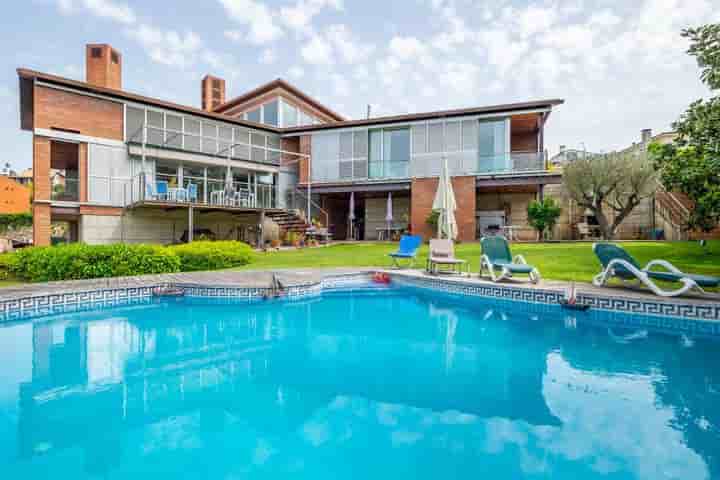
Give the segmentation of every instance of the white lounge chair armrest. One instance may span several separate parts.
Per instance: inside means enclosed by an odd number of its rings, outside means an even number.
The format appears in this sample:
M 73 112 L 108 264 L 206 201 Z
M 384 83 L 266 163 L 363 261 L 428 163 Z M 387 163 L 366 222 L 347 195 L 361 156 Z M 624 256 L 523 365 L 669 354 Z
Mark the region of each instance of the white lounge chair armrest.
M 657 259 L 659 260 L 653 260 L 648 263 L 643 269 L 643 271 L 647 271 L 652 269 L 652 267 L 657 266 L 664 268 L 670 272 L 679 275 L 683 275 L 684 273 L 676 267 L 667 261 Z
M 513 263 L 520 264 L 527 264 L 526 260 L 524 259 L 523 255 L 519 254 L 518 255 L 517 254 L 513 260 Z

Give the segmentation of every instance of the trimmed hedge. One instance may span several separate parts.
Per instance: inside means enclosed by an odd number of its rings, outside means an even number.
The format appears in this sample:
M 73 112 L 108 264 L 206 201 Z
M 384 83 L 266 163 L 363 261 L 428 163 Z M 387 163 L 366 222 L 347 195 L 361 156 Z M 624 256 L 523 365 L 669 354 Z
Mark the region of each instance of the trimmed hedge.
M 176 272 L 180 270 L 180 258 L 167 248 L 162 246 L 117 244 L 105 245 L 88 245 L 80 243 L 74 243 L 49 247 L 32 247 L 19 250 L 13 254 L 15 258 L 11 270 L 20 279 L 33 282 L 101 278 L 120 276 Z
M 193 271 L 212 270 L 235 267 L 245 265 L 251 262 L 253 254 L 252 248 L 248 245 L 242 242 L 234 241 L 199 241 L 190 243 L 167 247 L 180 258 L 182 271 Z
M 94 245 L 76 243 L 45 247 L 31 247 L 18 250 L 14 253 L 0 255 L 0 279 L 12 274 L 19 279 L 32 282 L 102 278 L 135 275 L 167 273 L 182 271 L 212 270 L 247 265 L 252 259 L 252 248 L 245 243 L 233 241 L 200 241 L 192 243 L 166 247 L 154 245 L 130 245 L 126 244 Z

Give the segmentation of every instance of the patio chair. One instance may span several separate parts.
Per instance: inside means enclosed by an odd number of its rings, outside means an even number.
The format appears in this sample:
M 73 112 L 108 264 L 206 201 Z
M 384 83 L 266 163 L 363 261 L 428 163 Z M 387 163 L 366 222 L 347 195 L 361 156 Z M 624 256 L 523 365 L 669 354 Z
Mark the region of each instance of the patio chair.
M 430 250 L 425 271 L 434 274 L 440 273 L 438 267 L 445 265 L 451 267 L 453 272 L 461 273 L 462 266 L 467 266 L 467 261 L 454 257 L 454 244 L 452 240 L 448 239 L 430 239 Z
M 168 194 L 168 182 L 164 181 L 158 181 L 154 183 L 156 188 L 155 195 L 158 200 L 167 200 Z
M 418 250 L 422 242 L 422 237 L 418 235 L 403 235 L 400 240 L 397 251 L 389 254 L 392 259 L 394 267 L 401 268 L 399 261 L 401 259 L 408 259 L 409 261 L 408 268 L 412 268 L 414 265 Z
M 197 184 L 193 183 L 188 183 L 187 187 L 187 191 L 188 201 L 191 202 L 196 203 L 198 199 L 198 188 Z
M 482 237 L 481 240 L 482 253 L 480 261 L 480 275 L 481 277 L 486 269 L 494 283 L 505 279 L 512 278 L 514 274 L 527 274 L 530 280 L 533 284 L 537 284 L 541 278 L 539 271 L 532 265 L 529 266 L 522 255 L 517 255 L 513 258 L 506 238 L 502 236 L 493 236 L 491 237 Z
M 624 249 L 618 245 L 610 243 L 594 243 L 593 250 L 601 263 L 604 270 L 593 278 L 593 285 L 598 286 L 604 286 L 612 277 L 616 277 L 627 283 L 633 280 L 648 287 L 656 295 L 664 297 L 672 297 L 681 295 L 691 290 L 696 290 L 701 293 L 705 293 L 702 287 L 717 287 L 720 283 L 720 278 L 710 276 L 689 274 L 683 272 L 665 260 L 653 260 L 641 268 L 637 261 Z M 666 290 L 656 284 L 655 280 L 683 283 L 681 287 L 674 290 Z M 666 271 L 658 271 L 650 270 L 654 267 L 661 267 Z

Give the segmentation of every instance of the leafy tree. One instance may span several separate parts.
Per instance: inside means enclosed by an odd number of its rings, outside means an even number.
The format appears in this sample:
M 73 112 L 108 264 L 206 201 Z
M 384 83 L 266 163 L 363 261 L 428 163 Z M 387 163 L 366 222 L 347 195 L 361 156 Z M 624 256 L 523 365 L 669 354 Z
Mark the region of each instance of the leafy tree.
M 581 207 L 592 211 L 597 220 L 603 238 L 608 240 L 613 238 L 618 227 L 639 204 L 644 199 L 655 194 L 657 183 L 657 176 L 654 166 L 644 151 L 633 153 L 614 153 L 584 156 L 566 165 L 563 170 L 563 183 L 568 195 Z M 607 211 L 612 212 L 613 216 L 608 218 Z
M 696 228 L 706 231 L 712 230 L 720 220 L 720 96 L 705 100 L 698 100 L 692 103 L 672 127 L 679 135 L 671 145 L 650 145 L 650 151 L 657 167 L 661 172 L 661 181 L 668 190 L 677 190 L 687 195 L 694 204 L 687 223 L 687 228 Z M 720 89 L 720 24 L 712 24 L 685 30 L 681 34 L 692 41 L 688 53 L 696 57 L 698 65 L 701 69 L 701 79 L 712 89 Z
M 560 207 L 553 198 L 547 197 L 540 201 L 531 201 L 528 205 L 527 211 L 529 224 L 538 232 L 538 239 L 544 239 L 546 231 L 551 234 L 561 213 Z

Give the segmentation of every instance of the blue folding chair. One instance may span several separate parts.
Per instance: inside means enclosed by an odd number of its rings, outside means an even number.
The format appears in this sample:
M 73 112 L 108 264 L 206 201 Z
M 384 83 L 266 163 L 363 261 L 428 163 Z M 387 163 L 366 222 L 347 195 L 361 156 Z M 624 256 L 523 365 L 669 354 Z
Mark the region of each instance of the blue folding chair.
M 157 199 L 167 199 L 168 193 L 168 185 L 167 181 L 157 181 L 155 185 L 156 187 L 156 195 Z
M 389 254 L 393 261 L 393 266 L 396 268 L 401 268 L 399 261 L 401 259 L 408 259 L 409 263 L 408 267 L 412 268 L 414 265 L 418 250 L 422 243 L 422 237 L 418 235 L 403 235 L 400 240 L 399 246 L 397 251 Z
M 189 202 L 197 203 L 198 197 L 198 191 L 197 184 L 193 183 L 188 183 L 187 189 L 188 199 Z

